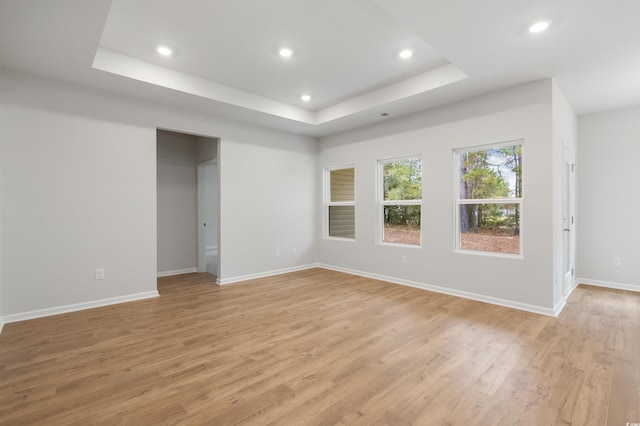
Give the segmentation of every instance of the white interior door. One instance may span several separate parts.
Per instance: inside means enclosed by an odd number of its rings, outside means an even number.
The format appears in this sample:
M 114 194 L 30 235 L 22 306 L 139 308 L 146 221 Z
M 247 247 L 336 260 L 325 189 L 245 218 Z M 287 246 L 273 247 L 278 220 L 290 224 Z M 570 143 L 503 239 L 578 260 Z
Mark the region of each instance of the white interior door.
M 198 165 L 198 272 L 207 272 L 213 275 L 217 276 L 218 272 L 218 254 L 219 250 L 218 243 L 219 221 L 218 214 L 219 210 L 218 201 L 218 168 L 217 161 L 213 160 Z
M 574 173 L 573 152 L 565 147 L 563 151 L 563 191 L 562 195 L 563 201 L 562 205 L 563 217 L 563 295 L 568 294 L 572 289 L 574 285 L 575 256 L 574 255 L 575 246 L 574 227 L 575 223 L 574 212 Z

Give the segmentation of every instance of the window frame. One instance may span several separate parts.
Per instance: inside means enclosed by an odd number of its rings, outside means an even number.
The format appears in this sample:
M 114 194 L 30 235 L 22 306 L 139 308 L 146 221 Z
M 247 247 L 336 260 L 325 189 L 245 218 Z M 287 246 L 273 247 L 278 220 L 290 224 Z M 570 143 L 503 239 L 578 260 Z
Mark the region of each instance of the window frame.
M 524 196 L 524 168 L 521 163 L 521 177 L 522 193 L 520 198 L 500 198 L 492 199 L 488 198 L 476 199 L 460 199 L 460 186 L 462 177 L 460 173 L 460 155 L 464 153 L 490 150 L 519 145 L 522 150 L 522 158 L 524 159 L 525 146 L 523 138 L 502 142 L 470 146 L 462 148 L 457 148 L 453 150 L 453 190 L 454 196 L 453 201 L 454 245 L 453 250 L 455 253 L 497 257 L 512 259 L 524 259 Z M 519 205 L 519 254 L 511 253 L 466 249 L 461 247 L 461 226 L 460 207 L 463 205 L 474 205 L 477 204 L 492 204 L 496 205 L 515 204 Z
M 377 224 L 376 241 L 378 245 L 387 245 L 397 247 L 421 249 L 423 244 L 423 227 L 422 214 L 423 208 L 422 204 L 423 198 L 423 169 L 422 154 L 414 154 L 404 156 L 381 159 L 377 160 L 377 183 L 376 187 L 377 217 Z M 384 201 L 384 164 L 405 160 L 416 159 L 420 159 L 421 177 L 420 187 L 421 193 L 421 198 L 416 200 L 394 200 Z M 389 205 L 393 206 L 400 205 L 416 205 L 420 207 L 420 239 L 419 244 L 402 243 L 394 242 L 384 241 L 384 208 Z
M 324 168 L 323 187 L 323 238 L 325 239 L 342 241 L 355 242 L 356 224 L 355 216 L 356 212 L 356 181 L 357 177 L 355 164 L 349 164 L 326 167 Z M 354 237 L 352 238 L 328 235 L 330 231 L 329 222 L 330 218 L 329 209 L 334 206 L 353 206 L 354 210 Z M 353 192 L 354 194 L 353 201 L 345 201 L 335 202 L 331 201 L 331 172 L 346 169 L 353 169 L 354 178 L 353 187 Z

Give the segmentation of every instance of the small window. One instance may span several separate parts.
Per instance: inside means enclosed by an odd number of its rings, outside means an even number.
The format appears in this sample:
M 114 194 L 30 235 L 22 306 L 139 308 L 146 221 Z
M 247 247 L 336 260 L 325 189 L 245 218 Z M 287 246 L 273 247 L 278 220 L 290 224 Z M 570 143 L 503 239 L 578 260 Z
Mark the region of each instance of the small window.
M 422 193 L 422 179 L 421 158 L 417 156 L 405 158 L 379 161 L 380 184 L 379 197 L 379 206 L 381 230 L 381 242 L 391 243 L 417 245 L 421 245 L 421 215 Z
M 351 239 L 355 239 L 355 170 L 353 166 L 345 168 L 325 169 L 326 183 L 326 194 L 325 198 L 326 214 L 326 236 L 333 237 Z
M 456 177 L 456 249 L 462 250 L 519 255 L 522 253 L 521 229 L 522 207 L 522 142 L 512 142 L 510 143 L 456 151 L 456 162 L 458 170 Z

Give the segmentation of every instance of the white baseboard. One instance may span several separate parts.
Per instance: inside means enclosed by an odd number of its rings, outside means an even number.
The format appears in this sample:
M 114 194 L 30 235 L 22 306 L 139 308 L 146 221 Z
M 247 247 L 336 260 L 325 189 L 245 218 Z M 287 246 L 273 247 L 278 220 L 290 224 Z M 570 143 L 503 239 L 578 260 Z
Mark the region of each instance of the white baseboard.
M 197 267 L 193 267 L 195 268 L 191 268 L 176 270 L 165 271 L 159 272 L 157 273 L 157 277 L 164 277 L 178 275 L 198 272 Z
M 556 305 L 553 310 L 553 314 L 550 316 L 556 317 L 559 315 L 566 305 L 567 300 L 569 295 L 567 295 L 561 298 L 561 299 Z
M 244 281 L 255 279 L 268 277 L 282 274 L 304 270 L 313 268 L 319 266 L 316 264 L 309 264 L 305 265 L 275 270 L 252 274 L 221 279 L 219 277 L 217 280 L 217 284 L 221 285 L 225 285 L 234 283 Z
M 576 281 L 580 284 L 590 285 L 595 286 L 629 291 L 640 292 L 640 286 L 631 284 L 620 283 L 598 280 L 591 279 L 587 278 L 578 278 Z
M 157 291 L 145 292 L 92 301 L 60 306 L 38 310 L 29 311 L 16 314 L 7 315 L 2 318 L 2 322 L 9 323 L 44 317 L 83 310 L 116 304 L 133 301 L 156 297 L 160 296 Z
M 566 295 L 564 295 L 554 308 L 554 314 L 553 316 L 557 317 L 565 307 L 568 300 L 570 296 L 573 292 L 577 286 L 577 281 L 576 283 L 575 279 L 572 286 Z
M 0 317 L 0 333 L 1 335 L 2 331 L 4 325 L 4 322 L 2 317 Z
M 317 264 L 316 267 L 337 271 L 393 283 L 435 292 L 463 298 L 492 304 L 534 313 L 549 316 L 557 316 L 556 309 L 561 310 L 562 306 L 553 309 L 492 297 L 464 291 L 437 286 L 371 273 L 323 264 Z

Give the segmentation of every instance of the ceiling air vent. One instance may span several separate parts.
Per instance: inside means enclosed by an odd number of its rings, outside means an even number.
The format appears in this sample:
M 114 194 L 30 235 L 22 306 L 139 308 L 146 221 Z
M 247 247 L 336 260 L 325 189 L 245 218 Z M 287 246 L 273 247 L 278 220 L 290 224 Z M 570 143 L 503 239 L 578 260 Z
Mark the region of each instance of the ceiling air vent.
M 376 120 L 377 120 L 390 116 L 390 113 L 386 112 L 380 112 L 382 113 L 378 113 L 370 115 L 370 117 Z

